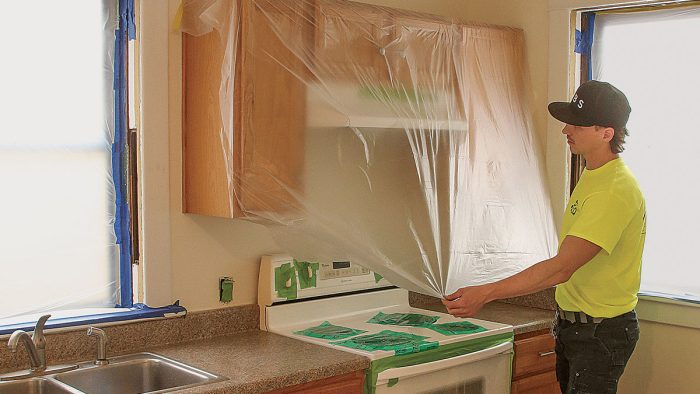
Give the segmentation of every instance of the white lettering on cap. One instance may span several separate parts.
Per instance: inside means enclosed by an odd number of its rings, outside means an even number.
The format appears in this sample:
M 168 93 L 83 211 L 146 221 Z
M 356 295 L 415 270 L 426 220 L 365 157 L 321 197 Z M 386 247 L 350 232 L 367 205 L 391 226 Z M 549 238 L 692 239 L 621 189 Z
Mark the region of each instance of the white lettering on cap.
M 576 104 L 576 106 L 580 109 L 582 109 L 584 104 L 584 100 L 582 99 L 579 100 L 577 94 L 575 94 L 572 99 L 572 103 Z

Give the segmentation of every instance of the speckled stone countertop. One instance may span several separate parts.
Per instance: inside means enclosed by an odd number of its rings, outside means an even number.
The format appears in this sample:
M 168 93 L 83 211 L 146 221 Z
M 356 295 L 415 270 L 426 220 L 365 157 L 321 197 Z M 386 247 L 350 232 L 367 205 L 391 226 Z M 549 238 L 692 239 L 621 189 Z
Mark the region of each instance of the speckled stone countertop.
M 490 321 L 513 325 L 515 335 L 547 329 L 551 329 L 554 319 L 554 312 L 550 310 L 530 307 L 501 302 L 492 302 L 485 305 L 477 314 L 474 318 Z M 433 311 L 447 313 L 446 309 L 440 301 L 416 305 L 416 307 Z
M 260 393 L 362 370 L 369 368 L 369 359 L 355 354 L 319 346 L 263 331 L 251 331 L 229 336 L 156 348 L 147 350 L 213 373 L 227 377 L 229 380 L 177 391 L 182 394 L 205 393 Z
M 256 329 L 258 321 L 257 306 L 247 305 L 219 310 L 190 313 L 184 318 L 158 320 L 103 327 L 110 337 L 109 356 L 113 356 L 138 352 L 152 352 L 228 378 L 229 380 L 178 391 L 178 393 L 261 393 L 363 370 L 370 366 L 369 359 L 352 353 L 320 346 Z M 550 328 L 553 321 L 553 311 L 534 307 L 501 302 L 493 302 L 486 305 L 475 318 L 513 325 L 515 335 Z M 88 338 L 81 327 L 65 331 L 58 330 L 47 335 L 47 358 L 50 365 L 66 362 L 85 361 L 94 358 L 94 339 Z M 23 349 L 14 354 L 0 346 L 0 372 L 14 371 L 28 367 L 26 354 Z M 439 312 L 447 312 L 438 299 L 430 297 L 418 299 L 415 296 L 411 306 Z
M 152 352 L 230 379 L 229 380 L 178 391 L 182 393 L 260 393 L 363 370 L 369 367 L 369 359 L 355 354 L 312 344 L 257 329 L 259 322 L 257 305 L 245 305 L 208 311 L 188 313 L 186 317 L 101 325 L 109 337 L 108 357 L 141 352 Z M 87 336 L 84 328 L 50 329 L 46 336 L 47 363 L 51 365 L 82 362 L 95 359 L 95 339 Z M 13 372 L 28 368 L 28 358 L 23 347 L 13 354 L 4 346 L 0 346 L 0 373 Z M 0 339 L 5 341 L 7 336 Z

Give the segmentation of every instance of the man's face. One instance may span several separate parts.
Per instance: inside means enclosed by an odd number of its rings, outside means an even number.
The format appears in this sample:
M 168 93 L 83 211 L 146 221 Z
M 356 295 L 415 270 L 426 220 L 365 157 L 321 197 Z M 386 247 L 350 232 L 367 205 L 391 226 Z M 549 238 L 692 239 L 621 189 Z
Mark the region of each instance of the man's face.
M 609 138 L 606 138 L 606 128 L 594 126 L 577 126 L 566 124 L 562 131 L 563 134 L 567 136 L 567 141 L 572 153 L 585 155 L 588 153 L 593 152 L 605 147 L 605 145 L 609 146 Z

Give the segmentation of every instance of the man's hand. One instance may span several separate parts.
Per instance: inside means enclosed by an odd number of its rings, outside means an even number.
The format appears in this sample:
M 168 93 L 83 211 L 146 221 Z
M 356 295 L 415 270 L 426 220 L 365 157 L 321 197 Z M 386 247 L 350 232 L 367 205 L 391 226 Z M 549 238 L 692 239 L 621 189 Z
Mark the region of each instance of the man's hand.
M 487 290 L 486 286 L 476 286 L 472 287 L 465 287 L 461 288 L 454 293 L 446 296 L 441 302 L 447 307 L 448 313 L 456 317 L 472 317 L 482 308 L 485 303 L 489 301 L 487 297 Z

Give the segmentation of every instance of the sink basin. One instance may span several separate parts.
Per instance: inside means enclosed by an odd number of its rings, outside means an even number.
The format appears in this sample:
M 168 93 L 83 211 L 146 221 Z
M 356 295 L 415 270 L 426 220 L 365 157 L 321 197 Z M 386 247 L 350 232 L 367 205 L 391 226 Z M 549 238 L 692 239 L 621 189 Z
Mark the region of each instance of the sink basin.
M 55 375 L 55 379 L 85 393 L 123 394 L 152 393 L 158 393 L 226 380 L 225 377 L 218 376 L 152 353 L 141 353 L 110 359 L 110 364 L 102 366 L 86 364 L 76 370 Z
M 34 394 L 52 394 L 75 393 L 76 392 L 57 383 L 44 378 L 32 378 L 19 381 L 5 382 L 0 383 L 0 394 L 15 394 L 19 393 Z

